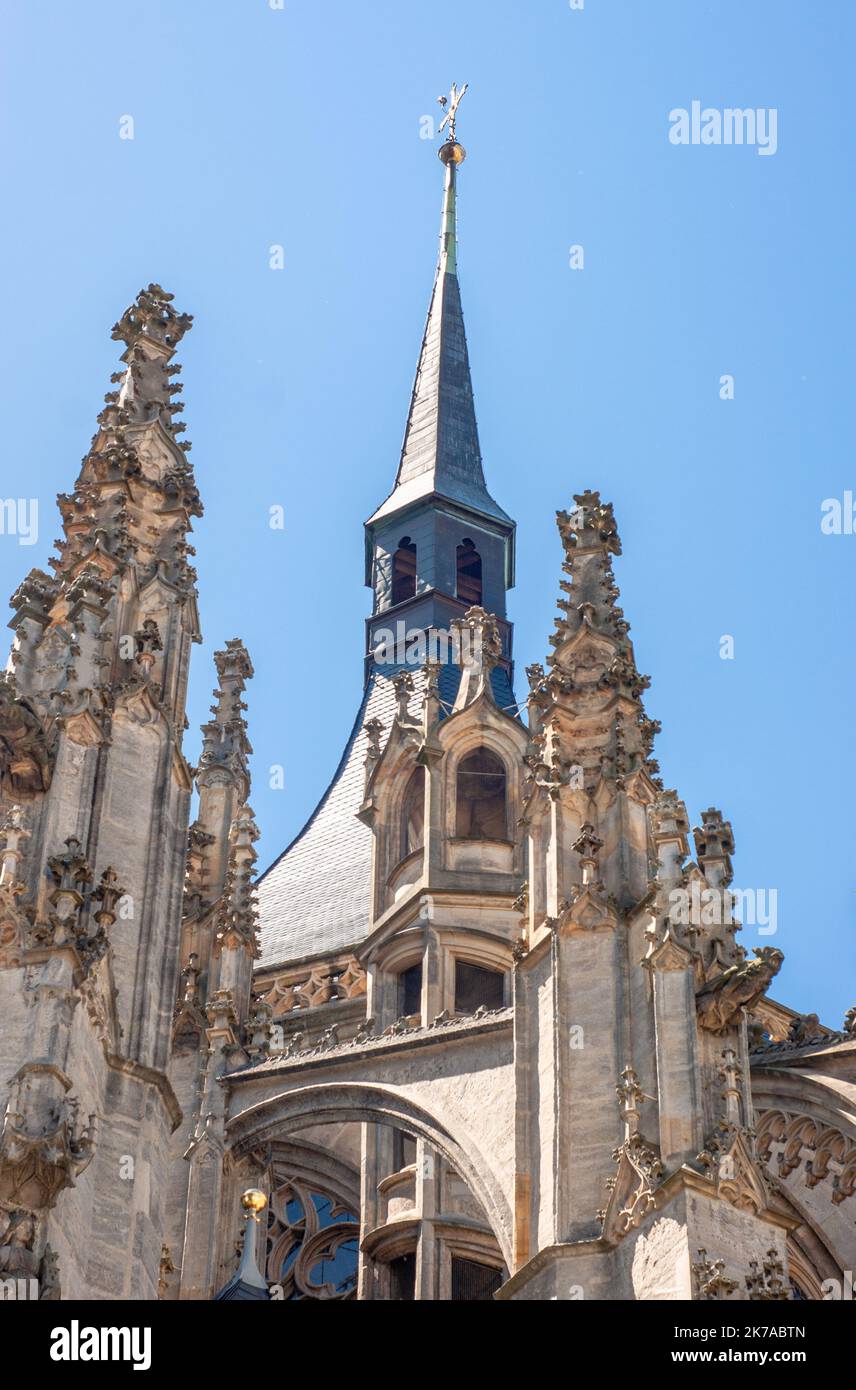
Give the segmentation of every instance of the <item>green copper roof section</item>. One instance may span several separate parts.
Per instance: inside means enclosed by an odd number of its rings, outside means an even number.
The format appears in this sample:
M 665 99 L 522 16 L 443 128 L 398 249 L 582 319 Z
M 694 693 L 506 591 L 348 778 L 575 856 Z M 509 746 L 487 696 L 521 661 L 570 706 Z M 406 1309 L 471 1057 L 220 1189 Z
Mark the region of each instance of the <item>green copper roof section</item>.
M 457 166 L 451 160 L 446 166 L 443 212 L 441 227 L 441 239 L 440 254 L 441 262 L 445 256 L 445 269 L 447 274 L 457 275 Z
M 466 153 L 456 141 L 446 141 L 439 153 L 446 168 L 438 265 L 412 393 L 399 467 L 393 492 L 369 520 L 370 525 L 435 494 L 512 527 L 512 520 L 488 493 L 483 472 L 457 269 L 457 173 Z

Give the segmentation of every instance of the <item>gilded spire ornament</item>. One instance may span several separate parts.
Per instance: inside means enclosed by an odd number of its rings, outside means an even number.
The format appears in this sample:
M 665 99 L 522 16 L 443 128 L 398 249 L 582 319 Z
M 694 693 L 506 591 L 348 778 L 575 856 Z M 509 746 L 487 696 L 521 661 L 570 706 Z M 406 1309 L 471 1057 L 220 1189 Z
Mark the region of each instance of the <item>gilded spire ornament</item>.
M 438 102 L 444 110 L 445 114 L 439 128 L 441 132 L 448 127 L 449 133 L 448 142 L 456 143 L 456 119 L 458 107 L 468 88 L 468 83 L 464 84 L 459 90 L 454 81 L 451 85 L 449 97 L 442 95 L 438 98 Z

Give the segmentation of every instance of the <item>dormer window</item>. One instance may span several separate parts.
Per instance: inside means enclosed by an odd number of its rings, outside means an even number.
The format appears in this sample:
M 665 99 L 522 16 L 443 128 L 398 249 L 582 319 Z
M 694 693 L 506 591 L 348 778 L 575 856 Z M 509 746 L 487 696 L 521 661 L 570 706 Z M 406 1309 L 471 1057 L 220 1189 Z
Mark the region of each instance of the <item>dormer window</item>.
M 393 606 L 414 598 L 416 591 L 416 582 L 417 548 L 409 536 L 403 536 L 399 543 L 399 547 L 393 556 L 392 573 L 391 600 Z
M 469 606 L 480 606 L 482 602 L 482 560 L 471 539 L 465 538 L 457 548 L 457 598 Z
M 460 764 L 457 777 L 456 834 L 459 839 L 507 839 L 506 794 L 506 775 L 504 765 L 497 755 L 483 746 L 467 756 Z

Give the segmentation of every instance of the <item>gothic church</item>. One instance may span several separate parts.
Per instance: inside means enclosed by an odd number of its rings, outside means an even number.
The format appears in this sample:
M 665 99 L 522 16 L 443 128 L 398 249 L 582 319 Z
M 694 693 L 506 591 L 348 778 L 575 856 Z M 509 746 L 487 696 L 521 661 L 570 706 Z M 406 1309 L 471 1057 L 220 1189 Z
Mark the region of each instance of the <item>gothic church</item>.
M 456 192 L 463 152 L 451 125 L 446 144 L 440 254 L 394 488 L 366 523 L 366 579 L 373 592 L 362 702 L 329 789 L 299 835 L 257 881 L 245 694 L 253 664 L 238 638 L 216 653 L 217 688 L 197 768 L 182 753 L 191 648 L 200 638 L 190 530 L 202 507 L 183 432 L 176 351 L 192 320 L 151 284 L 113 327 L 122 359 L 73 490 L 57 498 L 64 528 L 50 572 L 32 569 L 12 597 L 14 644 L 0 692 L 0 1286 L 39 1299 L 144 1300 L 748 1300 L 821 1299 L 856 1266 L 856 1008 L 836 1028 L 770 997 L 783 956 L 774 946 L 744 950 L 729 893 L 733 831 L 720 809 L 703 810 L 694 831 L 679 792 L 663 787 L 651 750 L 655 736 L 612 568 L 622 549 L 611 504 L 584 490 L 557 517 L 563 563 L 557 619 L 546 663 L 528 668 L 526 698 L 516 698 L 506 594 L 514 582 L 515 524 L 487 489 L 479 446 L 457 270 Z M 421 632 L 426 650 L 402 652 L 389 634 Z M 679 900 L 723 909 L 676 914 Z

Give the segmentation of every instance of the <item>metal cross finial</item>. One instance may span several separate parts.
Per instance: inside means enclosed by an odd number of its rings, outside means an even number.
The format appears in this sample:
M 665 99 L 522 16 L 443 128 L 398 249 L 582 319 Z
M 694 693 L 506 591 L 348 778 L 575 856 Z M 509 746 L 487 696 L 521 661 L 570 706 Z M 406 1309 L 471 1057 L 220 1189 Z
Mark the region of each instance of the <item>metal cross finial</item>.
M 459 91 L 456 84 L 452 82 L 449 97 L 443 96 L 438 97 L 438 103 L 444 108 L 445 114 L 439 128 L 442 133 L 448 124 L 449 131 L 449 140 L 456 141 L 456 117 L 457 109 L 468 88 L 467 82 Z

